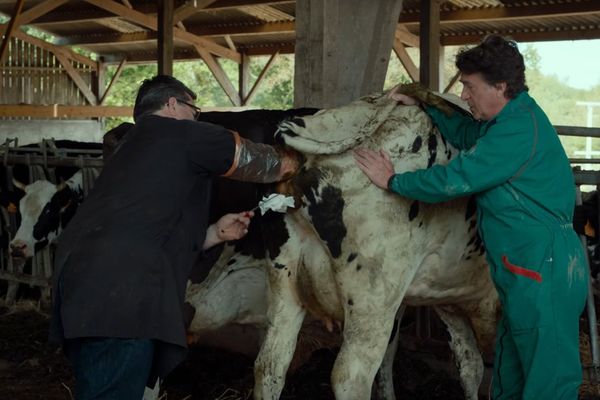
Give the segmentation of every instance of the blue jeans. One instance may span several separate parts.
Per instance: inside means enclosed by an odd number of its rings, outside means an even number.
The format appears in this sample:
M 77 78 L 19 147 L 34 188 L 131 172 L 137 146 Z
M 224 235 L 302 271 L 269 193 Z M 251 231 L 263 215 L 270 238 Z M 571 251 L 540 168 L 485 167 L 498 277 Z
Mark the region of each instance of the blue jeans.
M 142 399 L 147 381 L 151 370 L 154 351 L 154 341 L 147 339 L 95 338 L 79 338 L 65 340 L 65 352 L 73 365 L 76 383 L 76 400 L 137 400 Z

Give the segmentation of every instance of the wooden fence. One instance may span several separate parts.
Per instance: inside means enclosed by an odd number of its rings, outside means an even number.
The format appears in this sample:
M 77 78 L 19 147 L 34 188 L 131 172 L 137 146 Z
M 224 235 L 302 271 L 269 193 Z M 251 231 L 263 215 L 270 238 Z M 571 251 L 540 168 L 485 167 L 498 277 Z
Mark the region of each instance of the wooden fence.
M 46 104 L 81 105 L 89 104 L 75 83 L 69 76 L 67 72 L 56 56 L 48 50 L 12 36 L 3 65 L 0 68 L 0 104 L 33 104 L 42 105 Z M 88 65 L 70 60 L 71 65 L 79 74 L 87 86 L 91 89 L 93 68 Z

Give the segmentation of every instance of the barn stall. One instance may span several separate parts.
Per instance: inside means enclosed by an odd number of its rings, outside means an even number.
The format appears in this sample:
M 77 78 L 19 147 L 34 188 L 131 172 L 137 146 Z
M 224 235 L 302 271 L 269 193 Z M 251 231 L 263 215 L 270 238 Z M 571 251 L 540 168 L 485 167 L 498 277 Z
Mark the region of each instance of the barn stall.
M 456 76 L 441 77 L 439 62 L 445 46 L 477 43 L 487 33 L 502 33 L 521 41 L 600 38 L 600 6 L 596 1 L 530 2 L 514 0 L 382 1 L 379 8 L 366 1 L 229 1 L 132 1 L 90 0 L 83 2 L 47 0 L 0 1 L 0 12 L 8 17 L 0 50 L 2 88 L 0 92 L 0 131 L 6 143 L 2 151 L 6 178 L 12 177 L 11 167 L 25 166 L 31 180 L 44 175 L 51 178 L 54 169 L 63 164 L 88 168 L 101 167 L 87 152 L 56 152 L 51 142 L 41 144 L 38 151 L 26 153 L 14 146 L 49 138 L 100 141 L 103 117 L 131 116 L 131 106 L 106 106 L 104 102 L 126 65 L 157 62 L 159 71 L 169 74 L 175 61 L 203 60 L 231 102 L 232 109 L 248 105 L 266 72 L 279 55 L 296 53 L 295 106 L 331 107 L 347 103 L 362 95 L 381 90 L 390 57 L 397 56 L 410 78 L 438 91 L 449 91 L 456 82 Z M 17 269 L 3 247 L 0 277 L 7 308 L 2 308 L 0 371 L 12 398 L 68 398 L 72 385 L 68 368 L 58 351 L 44 345 L 47 322 L 39 312 L 12 312 L 12 301 L 32 298 L 46 304 L 51 289 L 47 280 L 52 274 L 51 247 L 36 256 L 23 271 Z M 441 325 L 426 308 L 412 310 L 403 326 L 402 355 L 396 358 L 397 385 L 408 381 L 407 388 L 396 387 L 409 398 L 461 398 L 462 394 L 446 343 L 448 339 Z M 252 385 L 252 359 L 206 348 L 194 348 L 191 358 L 166 383 L 168 398 L 246 398 Z M 283 398 L 333 398 L 327 387 L 334 351 L 326 349 L 291 378 Z M 595 384 L 593 373 L 598 366 L 597 350 L 591 360 L 592 347 L 582 339 L 590 394 Z M 249 82 L 248 67 L 251 57 L 269 55 L 269 61 L 255 82 Z M 598 137 L 598 128 L 557 127 L 560 134 Z M 240 65 L 237 86 L 225 73 L 218 59 L 229 59 Z M 8 207 L 3 215 L 3 238 L 15 233 L 15 211 Z M 584 171 L 575 173 L 579 184 L 597 185 L 600 181 L 596 172 Z M 19 28 L 30 26 L 54 36 L 51 42 Z M 406 50 L 411 47 L 420 49 L 420 69 Z M 104 76 L 108 65 L 117 65 L 117 72 L 109 82 Z M 361 41 L 351 37 L 355 30 L 362 32 Z M 307 382 L 319 382 L 309 394 Z M 199 376 L 207 376 L 200 386 L 195 386 Z M 63 132 L 76 132 L 76 137 L 65 137 Z M 590 332 L 585 321 L 583 332 Z

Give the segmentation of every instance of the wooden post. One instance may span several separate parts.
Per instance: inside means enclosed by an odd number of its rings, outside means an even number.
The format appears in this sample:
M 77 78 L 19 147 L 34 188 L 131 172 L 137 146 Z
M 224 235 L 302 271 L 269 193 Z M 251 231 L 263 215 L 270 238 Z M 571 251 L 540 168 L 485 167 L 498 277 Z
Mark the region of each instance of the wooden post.
M 421 0 L 421 7 L 420 34 L 420 83 L 433 90 L 440 91 L 440 43 L 439 39 L 440 31 L 440 13 L 439 0 Z
M 326 0 L 296 0 L 295 95 L 295 106 L 332 107 L 348 103 L 364 95 L 382 90 L 394 39 L 394 34 L 402 6 L 402 0 Z
M 157 0 L 158 16 L 158 74 L 172 75 L 173 71 L 173 48 L 174 28 L 173 17 L 174 13 L 173 0 Z
M 242 52 L 241 62 L 238 67 L 238 78 L 239 96 L 241 100 L 241 104 L 242 106 L 246 105 L 246 98 L 248 94 L 250 71 L 249 67 L 250 61 L 250 56 Z

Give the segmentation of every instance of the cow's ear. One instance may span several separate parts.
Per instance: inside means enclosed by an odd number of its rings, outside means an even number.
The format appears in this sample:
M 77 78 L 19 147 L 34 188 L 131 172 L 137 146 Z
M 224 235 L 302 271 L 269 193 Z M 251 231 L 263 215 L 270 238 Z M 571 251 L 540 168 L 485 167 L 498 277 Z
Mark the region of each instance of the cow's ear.
M 19 181 L 14 178 L 13 179 L 13 185 L 19 189 L 23 191 L 26 191 L 26 187 L 27 185 Z

